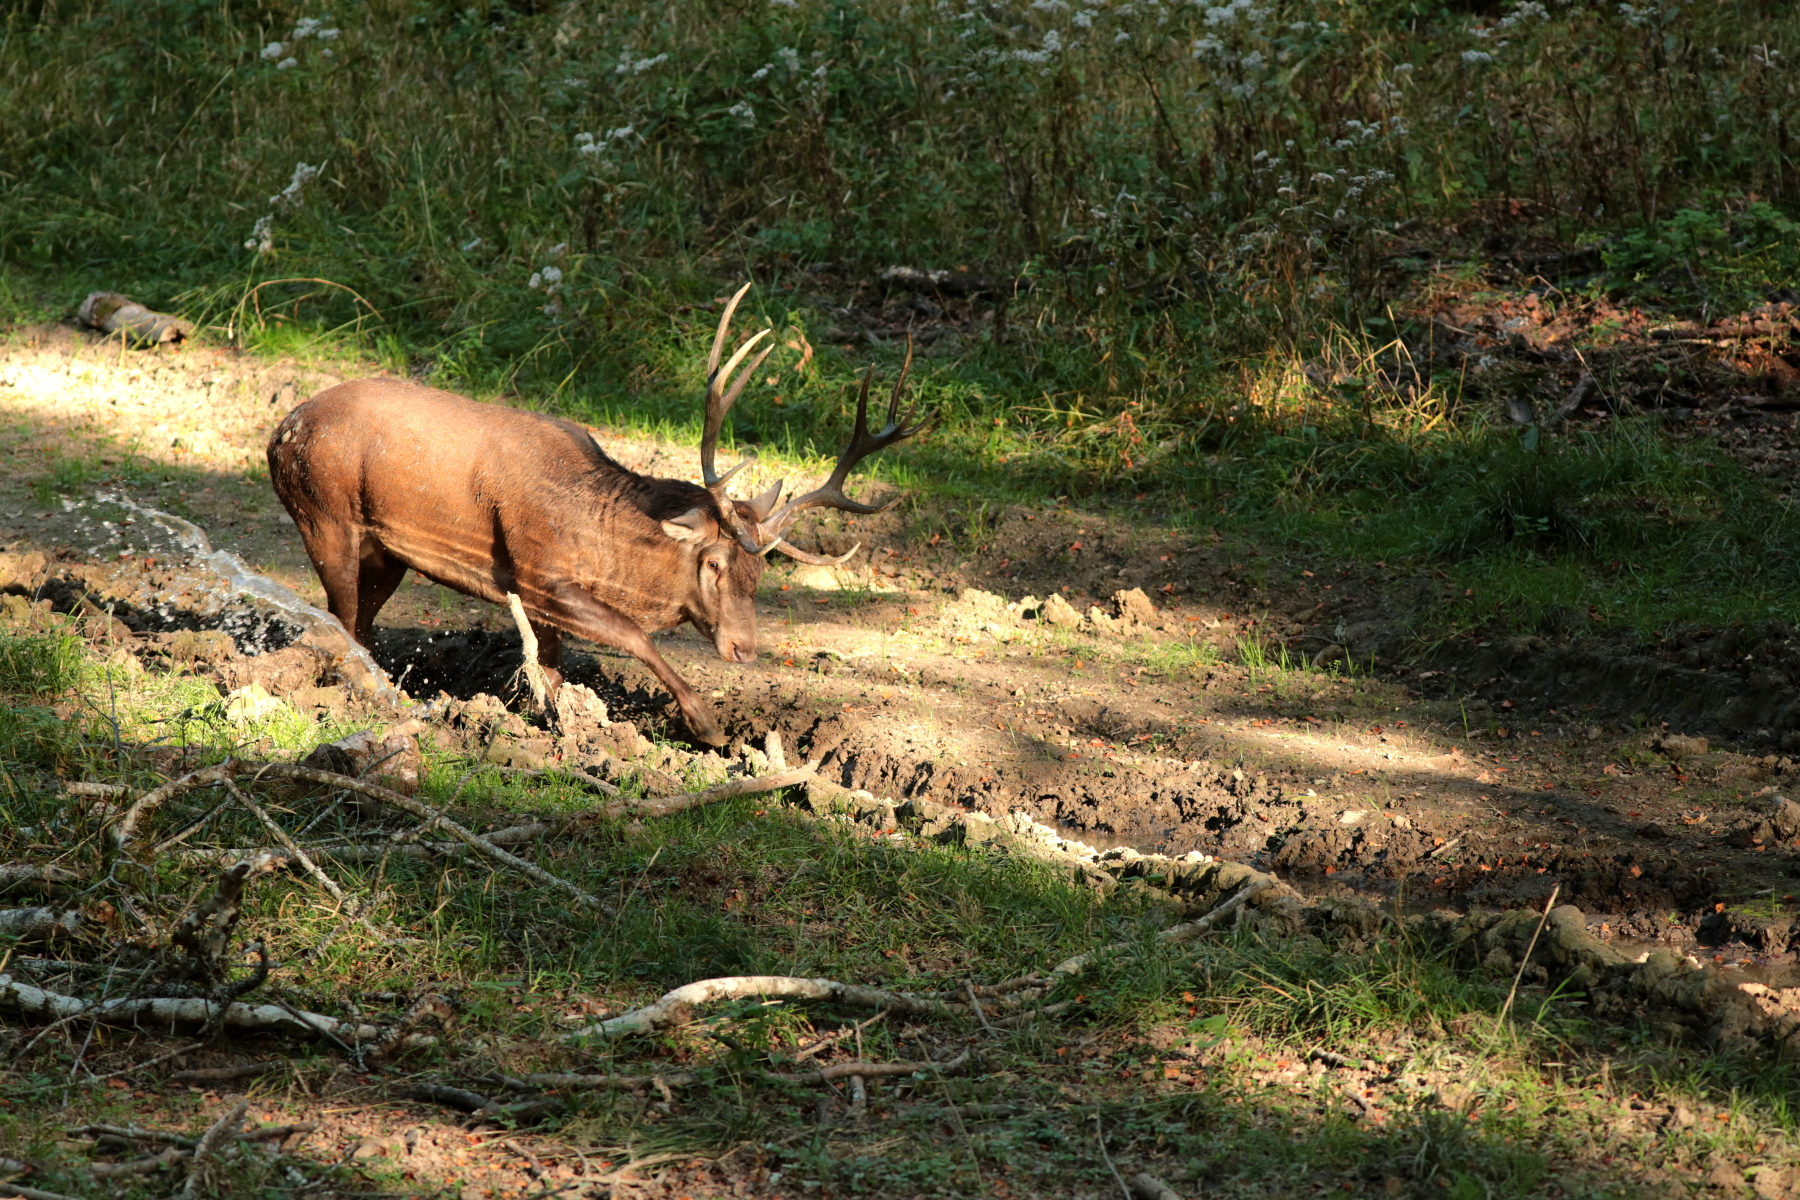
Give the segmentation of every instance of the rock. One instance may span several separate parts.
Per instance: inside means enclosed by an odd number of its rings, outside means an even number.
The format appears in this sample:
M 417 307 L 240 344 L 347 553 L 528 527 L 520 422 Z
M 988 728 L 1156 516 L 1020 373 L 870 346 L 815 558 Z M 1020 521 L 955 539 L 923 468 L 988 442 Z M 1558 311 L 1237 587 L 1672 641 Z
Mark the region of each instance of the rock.
M 1759 1200 L 1783 1200 L 1790 1195 L 1790 1172 L 1784 1169 L 1776 1166 L 1762 1166 L 1751 1169 L 1753 1190 Z
M 610 727 L 612 723 L 606 704 L 590 687 L 578 684 L 565 684 L 556 694 L 555 703 L 558 720 L 567 734 L 579 739 L 582 735 Z
M 382 737 L 369 730 L 362 730 L 335 741 L 318 746 L 302 760 L 302 765 L 367 780 L 408 797 L 418 792 L 423 768 L 423 760 L 412 730 L 402 726 Z M 407 726 L 416 726 L 417 722 L 408 722 Z
M 176 633 L 167 643 L 168 655 L 177 663 L 218 663 L 228 661 L 237 655 L 236 645 L 228 635 L 218 630 L 185 630 Z
M 1056 627 L 1073 629 L 1079 627 L 1083 620 L 1081 614 L 1071 606 L 1060 593 L 1052 593 L 1042 605 L 1040 619 Z
M 345 710 L 348 704 L 348 698 L 342 688 L 330 686 L 319 686 L 298 688 L 288 693 L 287 700 L 300 709 L 322 709 L 334 712 Z
M 1181 1200 L 1180 1195 L 1161 1180 L 1147 1173 L 1140 1172 L 1130 1179 L 1129 1189 L 1134 1200 Z
M 1656 746 L 1669 757 L 1678 759 L 1701 756 L 1707 753 L 1709 744 L 1706 738 L 1672 734 L 1662 735 Z
M 1125 627 L 1153 627 L 1160 624 L 1161 618 L 1156 608 L 1140 587 L 1116 592 L 1112 598 L 1117 618 Z
M 502 736 L 494 739 L 485 756 L 485 761 L 499 765 L 536 770 L 545 767 L 554 753 L 554 745 L 549 738 L 521 738 L 515 739 Z
M 1728 1195 L 1742 1195 L 1746 1189 L 1744 1172 L 1728 1160 L 1721 1158 L 1713 1166 L 1705 1177 L 1705 1185 Z
M 973 613 L 993 616 L 1006 614 L 1009 607 L 1004 597 L 975 588 L 964 588 L 959 595 L 959 602 Z
M 38 582 L 49 560 L 43 552 L 32 552 L 21 555 L 0 554 L 0 588 L 15 586 L 30 589 Z
M 234 722 L 243 723 L 265 719 L 290 709 L 286 703 L 270 694 L 261 684 L 254 682 L 231 692 L 226 695 L 225 713 L 228 719 Z
M 1115 634 L 1125 632 L 1125 625 L 1105 613 L 1098 606 L 1092 606 L 1089 611 L 1086 618 L 1091 627 L 1097 632 Z
M 1800 805 L 1778 795 L 1773 798 L 1774 802 L 1773 809 L 1769 821 L 1776 836 L 1782 841 L 1792 841 L 1800 836 Z

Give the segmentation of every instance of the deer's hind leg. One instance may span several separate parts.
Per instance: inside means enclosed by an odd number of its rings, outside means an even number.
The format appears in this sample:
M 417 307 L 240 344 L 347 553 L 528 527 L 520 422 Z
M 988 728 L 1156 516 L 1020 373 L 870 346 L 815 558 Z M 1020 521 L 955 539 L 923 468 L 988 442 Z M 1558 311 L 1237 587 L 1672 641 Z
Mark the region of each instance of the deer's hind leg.
M 361 644 L 369 646 L 375 616 L 397 589 L 409 569 L 406 563 L 390 553 L 371 534 L 363 533 L 360 540 L 358 563 L 355 639 Z

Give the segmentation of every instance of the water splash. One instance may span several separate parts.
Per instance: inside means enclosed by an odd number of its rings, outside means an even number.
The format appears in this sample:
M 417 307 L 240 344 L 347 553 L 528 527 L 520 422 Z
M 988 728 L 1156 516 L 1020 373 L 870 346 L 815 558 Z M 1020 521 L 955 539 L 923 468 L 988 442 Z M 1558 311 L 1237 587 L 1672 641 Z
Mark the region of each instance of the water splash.
M 124 494 L 98 491 L 95 499 L 127 509 L 166 532 L 195 562 L 222 580 L 227 595 L 244 595 L 276 611 L 280 618 L 300 631 L 293 640 L 304 640 L 330 656 L 343 681 L 354 690 L 375 701 L 399 708 L 404 703 L 399 692 L 365 648 L 355 642 L 335 616 L 310 604 L 288 588 L 251 569 L 236 553 L 214 547 L 201 527 L 181 517 L 136 503 Z

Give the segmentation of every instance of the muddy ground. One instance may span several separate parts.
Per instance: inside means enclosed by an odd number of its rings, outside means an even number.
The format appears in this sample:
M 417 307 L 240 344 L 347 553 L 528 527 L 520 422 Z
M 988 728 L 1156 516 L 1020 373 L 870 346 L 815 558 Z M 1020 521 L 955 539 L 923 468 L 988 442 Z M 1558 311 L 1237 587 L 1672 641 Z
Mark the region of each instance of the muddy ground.
M 1479 639 L 1412 652 L 1410 616 L 1445 600 L 1445 581 L 1368 563 L 1314 562 L 1242 542 L 1227 530 L 1183 531 L 1127 514 L 1019 505 L 971 524 L 921 496 L 890 515 L 803 525 L 796 541 L 817 551 L 872 546 L 850 569 L 772 568 L 758 604 L 764 653 L 749 667 L 723 663 L 690 631 L 659 638 L 676 667 L 716 704 L 735 739 L 758 739 L 771 727 L 840 783 L 897 799 L 922 797 L 998 815 L 1021 811 L 1093 842 L 1234 859 L 1277 871 L 1307 892 L 1355 891 L 1425 907 L 1540 905 L 1554 885 L 1609 938 L 1705 946 L 1721 960 L 1780 975 L 1793 960 L 1800 828 L 1778 805 L 1795 761 L 1800 652 L 1791 629 L 1695 631 L 1653 644 L 1597 637 Z M 124 352 L 67 328 L 15 329 L 0 354 L 1 588 L 25 602 L 112 609 L 107 636 L 151 662 L 167 661 L 178 629 L 209 624 L 207 614 L 132 601 L 173 582 L 180 566 L 150 554 L 125 518 L 106 525 L 39 482 L 79 480 L 71 497 L 108 487 L 201 524 L 215 542 L 318 605 L 324 600 L 260 464 L 263 438 L 294 404 L 357 366 L 270 364 L 203 347 Z M 415 700 L 507 693 L 520 653 L 505 614 L 413 578 L 381 614 L 375 657 Z M 232 645 L 189 650 L 227 690 L 252 682 L 317 711 L 351 703 L 319 660 L 235 630 Z M 635 661 L 577 645 L 568 677 L 593 688 L 629 728 L 610 748 L 629 759 L 637 737 L 682 738 L 661 691 Z M 694 475 L 693 451 L 599 432 L 626 465 L 663 474 Z M 779 468 L 763 461 L 743 488 L 756 491 Z

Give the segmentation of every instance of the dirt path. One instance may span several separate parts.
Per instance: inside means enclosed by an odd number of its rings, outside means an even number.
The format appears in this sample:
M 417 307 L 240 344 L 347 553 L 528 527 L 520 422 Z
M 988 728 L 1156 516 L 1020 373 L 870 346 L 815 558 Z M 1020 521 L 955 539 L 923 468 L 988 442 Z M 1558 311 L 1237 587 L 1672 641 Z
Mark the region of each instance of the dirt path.
M 1373 613 L 1438 581 L 1398 577 L 1382 564 L 1301 563 L 1219 535 L 1197 537 L 1124 514 L 1092 514 L 1061 505 L 971 513 L 925 498 L 883 518 L 802 527 L 802 544 L 836 552 L 859 540 L 873 546 L 873 566 L 771 570 L 759 603 L 764 655 L 751 667 L 724 664 L 691 632 L 661 638 L 678 669 L 713 698 L 733 735 L 752 739 L 774 726 L 846 786 L 1053 822 L 1091 842 L 1233 858 L 1278 870 L 1312 893 L 1348 889 L 1430 906 L 1539 904 L 1555 885 L 1608 936 L 1679 943 L 1781 975 L 1791 963 L 1798 824 L 1777 811 L 1776 791 L 1795 764 L 1783 755 L 1726 753 L 1621 722 L 1619 692 L 1533 682 L 1566 647 L 1451 645 L 1417 675 L 1374 673 L 1354 660 L 1358 646 L 1384 644 Z M 121 596 L 161 567 L 131 551 L 131 529 L 112 526 L 100 545 L 64 501 L 108 485 L 200 523 L 216 541 L 315 603 L 324 602 L 288 520 L 269 492 L 260 451 L 268 431 L 297 402 L 336 378 L 329 369 L 256 361 L 211 348 L 124 353 L 63 328 L 16 329 L 0 353 L 5 490 L 0 502 L 0 584 L 17 594 Z M 414 697 L 502 692 L 518 658 L 518 640 L 501 612 L 414 579 L 382 613 L 376 656 Z M 661 693 L 634 661 L 596 653 L 575 656 L 570 672 L 646 732 L 669 737 Z M 635 468 L 680 475 L 693 467 L 691 449 L 601 434 L 614 454 Z M 1653 662 L 1672 687 L 1700 668 Z M 781 470 L 767 460 L 751 469 L 750 491 Z M 272 692 L 313 684 L 264 671 Z M 232 679 L 258 677 L 254 658 L 239 661 Z

